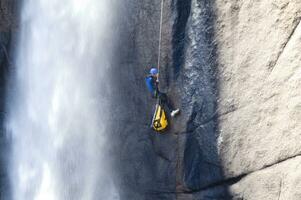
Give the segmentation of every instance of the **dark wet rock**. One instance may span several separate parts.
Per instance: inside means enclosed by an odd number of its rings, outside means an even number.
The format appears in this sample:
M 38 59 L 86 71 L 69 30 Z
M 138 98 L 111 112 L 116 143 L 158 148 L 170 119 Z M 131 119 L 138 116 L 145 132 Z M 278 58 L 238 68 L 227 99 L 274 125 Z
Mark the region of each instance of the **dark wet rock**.
M 11 55 L 12 37 L 13 33 L 16 29 L 16 23 L 18 19 L 16 11 L 16 4 L 17 0 L 1 0 L 0 3 L 0 125 L 1 123 L 0 130 L 0 199 L 7 199 L 7 194 L 8 196 L 10 190 L 8 178 L 8 173 L 7 169 L 9 144 L 8 140 L 4 131 L 4 123 L 3 123 L 5 116 L 5 106 L 6 92 L 8 73 L 9 69 L 11 65 Z
M 212 1 L 165 1 L 164 8 L 164 15 L 160 83 L 161 90 L 168 93 L 175 107 L 181 107 L 181 115 L 171 121 L 170 130 L 163 134 L 158 134 L 150 129 L 150 123 L 155 102 L 149 95 L 144 84 L 144 78 L 148 71 L 150 66 L 155 67 L 157 62 L 159 31 L 160 1 L 139 1 L 130 0 L 127 4 L 133 6 L 124 11 L 127 18 L 123 19 L 120 30 L 125 41 L 120 41 L 119 58 L 113 73 L 119 83 L 115 89 L 115 104 L 114 109 L 118 114 L 112 118 L 118 118 L 118 127 L 115 127 L 117 138 L 116 148 L 120 151 L 116 160 L 120 177 L 120 186 L 123 192 L 123 199 L 159 199 L 182 199 L 183 194 L 200 190 L 223 179 L 217 148 L 217 120 L 216 115 L 217 83 L 215 79 L 216 67 L 216 55 L 214 41 L 214 15 Z

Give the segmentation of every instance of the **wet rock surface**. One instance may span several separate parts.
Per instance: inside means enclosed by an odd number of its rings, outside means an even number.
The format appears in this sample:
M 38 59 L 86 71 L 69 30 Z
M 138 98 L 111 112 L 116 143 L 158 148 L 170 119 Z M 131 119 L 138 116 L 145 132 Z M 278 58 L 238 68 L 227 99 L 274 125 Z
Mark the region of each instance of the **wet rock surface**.
M 118 175 L 120 181 L 121 195 L 123 199 L 174 199 L 175 178 L 176 164 L 175 160 L 177 155 L 175 150 L 177 137 L 173 135 L 163 135 L 155 134 L 150 128 L 153 109 L 156 101 L 147 93 L 144 79 L 149 70 L 149 66 L 154 66 L 157 61 L 158 41 L 159 31 L 160 1 L 139 1 L 129 0 L 124 5 L 121 11 L 125 17 L 120 21 L 119 29 L 120 33 L 118 44 L 117 58 L 112 77 L 116 84 L 112 92 L 115 101 L 113 118 L 115 122 L 113 136 L 116 143 L 117 156 L 116 163 Z
M 7 168 L 9 143 L 4 131 L 4 123 L 3 123 L 5 116 L 5 106 L 6 92 L 8 73 L 9 69 L 11 65 L 11 48 L 13 44 L 11 43 L 14 31 L 16 31 L 16 26 L 18 18 L 17 13 L 17 0 L 1 0 L 0 3 L 0 125 L 0 185 L 0 199 L 6 199 L 8 194 L 10 190 L 8 178 L 8 173 Z
M 215 18 L 212 1 L 164 1 L 161 66 L 160 67 L 160 89 L 168 94 L 175 106 L 181 108 L 181 114 L 176 118 L 171 120 L 171 128 L 163 134 L 156 133 L 149 128 L 155 102 L 149 95 L 144 82 L 144 78 L 150 67 L 156 67 L 159 33 L 160 1 L 153 3 L 146 1 L 129 1 L 127 5 L 132 5 L 131 10 L 125 10 L 126 15 L 131 17 L 126 18 L 120 29 L 124 37 L 132 40 L 123 41 L 130 46 L 123 46 L 118 50 L 124 50 L 119 54 L 124 55 L 117 65 L 114 74 L 121 84 L 116 87 L 116 93 L 121 90 L 115 98 L 118 105 L 114 106 L 120 123 L 115 129 L 118 136 L 117 140 L 120 153 L 117 159 L 117 164 L 121 182 L 120 186 L 124 192 L 121 196 L 125 199 L 193 199 L 193 193 L 206 188 L 223 180 L 223 175 L 217 148 L 218 129 L 217 112 L 217 82 L 216 78 L 217 68 L 216 46 L 214 42 L 214 22 Z M 220 187 L 217 197 L 227 197 L 227 193 L 224 187 Z

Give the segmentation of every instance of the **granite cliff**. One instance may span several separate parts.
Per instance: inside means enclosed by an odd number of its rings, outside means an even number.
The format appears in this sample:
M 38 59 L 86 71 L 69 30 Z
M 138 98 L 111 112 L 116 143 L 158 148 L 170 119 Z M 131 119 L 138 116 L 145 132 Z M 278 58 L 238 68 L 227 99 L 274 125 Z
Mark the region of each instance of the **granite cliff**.
M 117 129 L 120 152 L 118 160 L 124 199 L 193 199 L 197 200 L 208 199 L 250 199 L 254 200 L 273 199 L 300 199 L 298 168 L 300 164 L 299 130 L 300 96 L 299 92 L 300 78 L 299 70 L 301 59 L 299 53 L 301 5 L 298 1 L 253 1 L 165 0 L 164 6 L 162 56 L 160 84 L 161 89 L 169 94 L 176 106 L 181 107 L 182 111 L 181 115 L 172 121 L 172 128 L 164 135 L 157 134 L 148 129 L 154 103 L 146 94 L 143 79 L 149 67 L 155 65 L 157 53 L 160 9 L 160 1 L 137 1 L 131 0 L 124 12 L 127 17 L 123 21 L 126 43 L 122 42 L 124 50 L 117 65 L 118 71 L 115 75 L 121 82 L 119 89 L 124 92 L 118 94 L 121 123 Z

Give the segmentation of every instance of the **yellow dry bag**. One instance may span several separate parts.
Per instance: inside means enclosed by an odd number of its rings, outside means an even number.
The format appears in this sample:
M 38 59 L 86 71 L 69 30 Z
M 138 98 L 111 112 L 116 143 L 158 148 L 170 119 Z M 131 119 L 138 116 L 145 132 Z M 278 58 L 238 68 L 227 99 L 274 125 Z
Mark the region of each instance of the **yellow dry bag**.
M 160 132 L 166 130 L 168 126 L 168 122 L 167 117 L 165 111 L 160 103 L 158 102 L 156 105 L 156 107 L 152 122 L 152 127 L 155 131 Z

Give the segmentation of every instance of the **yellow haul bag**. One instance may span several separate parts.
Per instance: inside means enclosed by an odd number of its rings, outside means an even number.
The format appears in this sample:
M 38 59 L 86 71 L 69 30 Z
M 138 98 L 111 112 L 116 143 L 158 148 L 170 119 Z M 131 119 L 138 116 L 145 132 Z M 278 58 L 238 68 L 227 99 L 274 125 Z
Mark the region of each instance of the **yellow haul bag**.
M 160 132 L 166 130 L 168 126 L 168 122 L 167 117 L 165 111 L 160 103 L 158 103 L 157 102 L 156 107 L 152 122 L 152 127 L 155 131 Z

